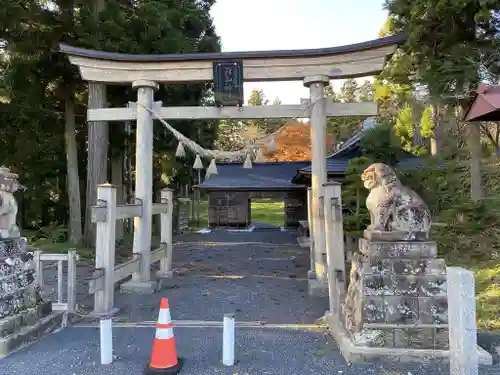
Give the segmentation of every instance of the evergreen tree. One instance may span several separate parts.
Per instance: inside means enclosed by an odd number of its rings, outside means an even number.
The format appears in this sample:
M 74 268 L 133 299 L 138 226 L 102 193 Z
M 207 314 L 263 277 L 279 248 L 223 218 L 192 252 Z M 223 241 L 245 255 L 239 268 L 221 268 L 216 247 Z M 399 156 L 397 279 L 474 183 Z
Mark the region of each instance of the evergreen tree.
M 360 85 L 358 92 L 360 93 L 358 94 L 360 102 L 367 101 L 373 101 L 374 99 L 374 90 L 373 85 L 369 80 L 365 80 L 361 86 Z
M 267 105 L 270 101 L 266 98 L 262 89 L 253 89 L 249 96 L 248 105 L 253 107 Z M 267 132 L 268 120 L 264 119 L 256 119 L 254 120 L 248 121 L 248 125 L 250 125 L 256 128 L 265 133 Z
M 428 106 L 424 109 L 424 110 L 421 117 L 420 127 L 421 131 L 421 135 L 426 138 L 430 138 L 433 134 L 434 126 L 432 107 Z
M 276 131 L 280 128 L 284 126 L 288 123 L 288 119 L 269 119 L 268 121 L 267 119 L 266 133 L 270 134 Z M 281 100 L 277 97 L 273 101 L 272 105 L 280 105 L 282 104 Z
M 399 112 L 397 118 L 394 128 L 395 133 L 400 139 L 401 143 L 406 151 L 411 151 L 412 147 L 413 133 L 413 118 L 412 109 L 409 105 L 405 105 Z
M 386 6 L 390 13 L 395 31 L 408 31 L 408 37 L 402 51 L 407 61 L 412 61 L 409 76 L 414 84 L 423 86 L 437 108 L 436 115 L 443 113 L 440 107 L 447 106 L 448 113 L 454 113 L 456 109 L 450 108 L 450 104 L 463 110 L 469 105 L 463 99 L 468 97 L 479 81 L 484 79 L 498 81 L 500 69 L 496 56 L 500 47 L 500 17 L 497 0 L 473 0 L 469 1 L 453 0 L 444 2 L 440 0 L 417 0 L 409 2 L 405 0 L 386 0 Z M 468 139 L 470 154 L 471 198 L 477 201 L 482 197 L 481 166 L 481 144 L 480 133 L 477 126 L 468 126 Z M 442 132 L 440 119 L 436 119 L 434 132 L 438 134 Z
M 85 164 L 86 143 L 95 144 L 92 134 L 86 139 L 86 108 L 87 86 L 65 56 L 58 51 L 59 41 L 82 47 L 129 53 L 167 53 L 220 51 L 220 43 L 213 26 L 209 11 L 214 2 L 191 0 L 176 2 L 169 0 L 147 0 L 133 3 L 120 0 L 95 1 L 87 2 L 64 0 L 34 2 L 29 0 L 6 2 L 0 10 L 0 39 L 3 44 L 0 64 L 2 95 L 7 103 L 0 114 L 0 131 L 5 146 L 0 151 L 0 162 L 11 167 L 22 175 L 23 183 L 29 186 L 31 192 L 20 201 L 24 226 L 66 225 L 68 221 L 68 197 L 71 216 L 70 235 L 73 242 L 77 242 L 81 231 L 78 187 L 87 167 L 95 170 L 89 172 L 89 180 L 100 174 L 95 169 L 104 171 L 99 176 L 105 176 L 109 161 L 107 157 L 98 158 L 95 153 Z M 164 85 L 155 97 L 169 106 L 188 102 L 193 106 L 206 102 L 209 85 L 193 84 L 181 86 Z M 169 133 L 155 131 L 155 176 L 170 175 L 174 177 L 183 168 L 164 155 L 172 154 L 177 144 Z M 179 121 L 176 125 L 186 135 L 208 145 L 212 143 L 217 129 L 211 121 Z M 131 88 L 108 87 L 108 103 L 122 107 L 128 100 L 136 101 L 136 94 Z M 127 137 L 133 142 L 134 134 L 127 135 L 115 124 L 110 140 L 112 150 L 119 150 Z M 107 150 L 107 131 L 99 133 L 102 141 L 96 148 Z M 158 170 L 158 160 L 171 160 L 163 171 Z M 86 207 L 95 202 L 87 190 Z M 198 134 L 200 126 L 204 130 Z
M 358 91 L 359 87 L 357 82 L 353 79 L 349 79 L 345 80 L 340 90 L 340 99 L 344 102 L 356 102 L 358 99 L 359 95 Z

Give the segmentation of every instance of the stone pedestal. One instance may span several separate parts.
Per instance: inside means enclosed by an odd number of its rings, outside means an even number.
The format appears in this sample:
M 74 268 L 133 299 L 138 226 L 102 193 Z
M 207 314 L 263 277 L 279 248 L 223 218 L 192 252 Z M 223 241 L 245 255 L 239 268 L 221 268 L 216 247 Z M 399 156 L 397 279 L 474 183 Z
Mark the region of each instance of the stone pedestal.
M 352 264 L 350 283 L 345 303 L 343 307 L 345 328 L 351 336 L 353 343 L 357 345 L 388 348 L 441 349 L 449 349 L 447 320 L 448 314 L 447 305 L 446 266 L 444 260 L 436 258 L 436 242 L 377 242 L 361 239 L 359 252 L 355 255 Z
M 360 239 L 359 250 L 353 257 L 348 290 L 339 314 L 326 316 L 331 333 L 335 338 L 344 357 L 351 362 L 363 362 L 378 359 L 388 359 L 405 362 L 425 362 L 431 359 L 449 361 L 450 355 L 448 320 L 448 308 L 447 271 L 445 261 L 436 257 L 437 245 L 432 241 L 377 241 Z M 492 364 L 491 355 L 481 348 L 477 347 L 480 364 Z
M 458 293 L 452 277 L 449 295 L 446 261 L 437 258 L 437 245 L 428 239 L 431 225 L 431 212 L 417 193 L 402 184 L 390 166 L 380 163 L 374 163 L 364 170 L 360 177 L 364 185 L 370 192 L 366 200 L 366 205 L 370 214 L 370 224 L 359 243 L 359 252 L 352 256 L 349 285 L 345 298 L 339 298 L 340 308 L 336 311 L 330 311 L 326 317 L 330 330 L 346 360 L 353 362 L 389 358 L 396 361 L 426 361 L 430 359 L 450 359 L 450 334 L 457 330 L 448 328 L 456 322 L 448 322 L 448 300 L 453 301 L 454 295 Z M 491 364 L 492 358 L 488 352 L 476 346 L 478 362 L 484 364 Z M 456 310 L 466 309 L 474 310 L 474 303 L 463 303 Z M 473 300 L 471 291 L 464 301 Z M 467 347 L 474 349 L 474 344 L 469 342 Z M 469 312 L 468 317 L 470 322 L 473 314 Z M 467 340 L 463 334 L 460 340 Z M 466 347 L 461 342 L 458 346 Z M 453 277 L 453 268 L 450 273 Z
M 61 327 L 62 312 L 53 313 L 51 303 L 43 300 L 41 289 L 35 282 L 35 269 L 32 254 L 27 252 L 27 240 L 23 238 L 11 238 L 7 239 L 0 239 L 0 358 L 1 358 L 39 338 L 43 334 Z

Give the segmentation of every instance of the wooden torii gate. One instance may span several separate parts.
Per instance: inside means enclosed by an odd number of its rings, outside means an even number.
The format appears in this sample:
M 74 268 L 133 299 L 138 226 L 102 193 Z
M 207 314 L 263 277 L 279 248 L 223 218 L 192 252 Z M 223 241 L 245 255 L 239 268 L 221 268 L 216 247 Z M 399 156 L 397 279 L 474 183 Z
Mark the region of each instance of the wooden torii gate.
M 328 116 L 377 116 L 377 107 L 374 102 L 352 103 L 334 103 L 324 99 L 324 88 L 331 80 L 370 76 L 381 72 L 388 58 L 395 52 L 397 45 L 406 39 L 402 34 L 361 43 L 331 48 L 296 50 L 150 55 L 124 54 L 83 49 L 61 44 L 60 51 L 68 55 L 70 62 L 78 67 L 82 78 L 87 81 L 118 85 L 130 85 L 137 90 L 137 105 L 121 108 L 106 108 L 105 98 L 92 98 L 101 100 L 97 108 L 88 109 L 87 121 L 137 121 L 135 198 L 142 203 L 142 215 L 135 220 L 133 254 L 140 254 L 140 272 L 131 278 L 139 290 L 144 290 L 145 284 L 150 284 L 150 256 L 152 220 L 153 116 L 146 108 L 151 109 L 165 120 L 195 119 L 260 119 L 309 117 L 311 128 L 312 160 L 312 227 L 314 249 L 311 253 L 315 269 L 311 270 L 317 283 L 326 290 L 327 284 L 325 245 L 325 226 L 320 199 L 324 194 L 324 185 L 327 181 L 326 164 L 326 121 Z M 213 81 L 216 64 L 232 63 L 242 68 L 242 77 L 244 82 L 261 81 L 302 81 L 310 90 L 310 98 L 297 105 L 275 105 L 251 107 L 243 106 L 213 107 L 161 107 L 161 103 L 154 102 L 154 93 L 160 83 L 174 84 Z

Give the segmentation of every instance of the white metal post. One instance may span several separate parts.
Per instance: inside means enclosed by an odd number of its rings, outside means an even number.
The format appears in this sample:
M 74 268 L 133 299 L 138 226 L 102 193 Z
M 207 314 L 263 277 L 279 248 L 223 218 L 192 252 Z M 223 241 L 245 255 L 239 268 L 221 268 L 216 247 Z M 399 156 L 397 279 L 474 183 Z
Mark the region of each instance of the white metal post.
M 222 361 L 225 366 L 233 366 L 235 357 L 234 351 L 235 341 L 235 321 L 234 314 L 225 314 L 223 321 L 223 357 Z
M 112 331 L 112 318 L 108 316 L 100 319 L 100 350 L 101 364 L 104 365 L 111 364 L 113 360 L 113 347 L 112 338 L 113 340 Z
M 72 249 L 68 251 L 67 272 L 67 309 L 68 313 L 73 313 L 77 310 L 76 297 L 76 276 L 77 270 L 76 266 L 77 256 L 76 250 Z
M 173 240 L 173 235 L 172 231 L 173 227 L 172 223 L 173 217 L 173 190 L 165 187 L 161 192 L 161 203 L 167 204 L 167 211 L 160 214 L 161 226 L 161 231 L 160 235 L 161 245 L 165 252 L 160 261 L 160 269 L 158 276 L 167 278 L 172 277 L 172 270 L 171 272 L 173 251 L 172 252 Z
M 116 199 L 116 187 L 107 183 L 98 186 L 97 191 L 97 205 L 106 207 L 106 217 L 105 221 L 98 221 L 96 224 L 96 268 L 104 270 L 104 283 L 103 288 L 96 291 L 94 295 L 94 313 L 98 315 L 109 314 L 113 313 L 114 293 L 114 275 L 115 259 Z

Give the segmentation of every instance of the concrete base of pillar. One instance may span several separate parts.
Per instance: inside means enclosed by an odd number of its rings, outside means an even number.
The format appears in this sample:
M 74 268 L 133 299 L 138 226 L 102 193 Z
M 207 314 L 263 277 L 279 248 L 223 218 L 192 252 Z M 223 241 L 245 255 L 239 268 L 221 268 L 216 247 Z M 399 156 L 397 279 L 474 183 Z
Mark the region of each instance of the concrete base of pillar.
M 158 271 L 156 274 L 157 277 L 161 279 L 164 278 L 173 278 L 174 274 L 174 272 L 173 271 L 169 271 L 165 272 Z
M 308 292 L 310 296 L 315 297 L 328 297 L 328 284 L 317 279 L 309 279 L 308 282 Z
M 158 271 L 156 275 L 158 279 L 158 289 L 163 289 L 164 287 L 168 287 L 175 284 L 176 280 L 174 278 L 174 273 L 173 271 L 169 271 L 165 272 Z
M 87 314 L 88 317 L 96 318 L 107 317 L 112 317 L 117 315 L 120 311 L 120 309 L 118 308 L 114 308 L 109 311 L 105 312 L 97 312 L 93 311 Z
M 126 282 L 120 286 L 120 293 L 139 294 L 153 294 L 158 288 L 158 281 L 137 281 L 131 280 Z

